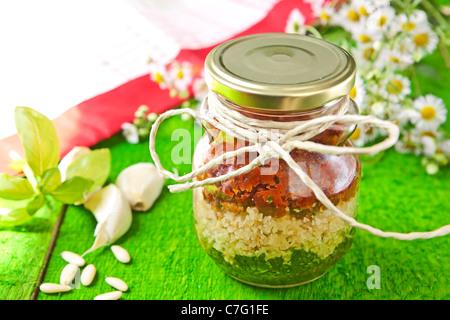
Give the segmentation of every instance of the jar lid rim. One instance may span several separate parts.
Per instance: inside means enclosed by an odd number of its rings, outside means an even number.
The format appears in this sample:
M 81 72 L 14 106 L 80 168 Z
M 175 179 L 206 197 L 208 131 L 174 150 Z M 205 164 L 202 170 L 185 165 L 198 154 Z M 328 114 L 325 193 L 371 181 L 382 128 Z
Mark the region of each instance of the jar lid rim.
M 205 80 L 209 89 L 240 105 L 251 108 L 276 111 L 291 111 L 312 109 L 323 105 L 328 102 L 348 94 L 354 85 L 356 72 L 356 63 L 350 54 L 342 48 L 328 41 L 308 36 L 285 33 L 260 33 L 237 38 L 224 42 L 213 49 L 205 59 Z

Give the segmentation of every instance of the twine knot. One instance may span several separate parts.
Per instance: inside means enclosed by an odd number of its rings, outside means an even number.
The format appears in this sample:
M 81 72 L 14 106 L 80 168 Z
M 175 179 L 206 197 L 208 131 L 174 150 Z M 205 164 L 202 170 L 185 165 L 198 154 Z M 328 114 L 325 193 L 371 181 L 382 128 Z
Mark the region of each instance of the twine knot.
M 386 232 L 366 224 L 360 223 L 337 208 L 317 185 L 291 157 L 290 152 L 295 149 L 334 155 L 357 154 L 372 155 L 391 147 L 397 142 L 399 135 L 399 128 L 392 122 L 379 119 L 373 116 L 351 115 L 346 114 L 351 100 L 346 96 L 333 115 L 321 116 L 308 121 L 282 122 L 255 119 L 245 116 L 241 113 L 226 107 L 212 91 L 203 102 L 202 107 L 203 112 L 199 112 L 186 108 L 175 110 L 170 110 L 160 115 L 153 125 L 150 134 L 150 152 L 156 166 L 160 172 L 168 178 L 184 183 L 169 186 L 170 192 L 179 192 L 223 181 L 248 172 L 272 158 L 282 158 L 298 176 L 306 186 L 310 188 L 318 200 L 334 214 L 353 227 L 360 229 L 381 237 L 403 240 L 426 239 L 450 234 L 450 224 L 433 231 L 408 233 Z M 155 150 L 156 134 L 160 124 L 169 117 L 187 113 L 199 120 L 203 120 L 226 134 L 251 143 L 236 150 L 226 152 L 195 169 L 186 175 L 180 176 L 164 169 Z M 385 129 L 388 134 L 386 138 L 377 144 L 367 147 L 358 148 L 350 146 L 343 146 L 325 145 L 308 140 L 326 130 L 335 123 L 358 125 L 359 124 L 374 126 Z M 197 181 L 187 182 L 223 163 L 226 159 L 235 157 L 248 152 L 257 152 L 258 156 L 243 167 L 219 176 Z M 204 112 L 207 108 L 209 112 Z

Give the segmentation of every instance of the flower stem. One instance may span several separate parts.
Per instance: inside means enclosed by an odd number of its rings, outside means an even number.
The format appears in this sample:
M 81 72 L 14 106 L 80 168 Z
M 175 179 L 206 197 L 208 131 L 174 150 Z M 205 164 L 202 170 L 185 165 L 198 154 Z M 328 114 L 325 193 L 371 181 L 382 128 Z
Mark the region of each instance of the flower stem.
M 430 13 L 436 20 L 440 25 L 445 26 L 447 25 L 447 21 L 442 15 L 439 11 L 431 2 L 427 0 L 423 0 L 420 4 L 424 7 L 424 9 Z
M 420 87 L 420 84 L 418 78 L 417 73 L 414 67 L 415 66 L 410 66 L 410 72 L 411 76 L 414 86 L 415 91 L 417 96 L 421 96 L 422 95 L 422 91 Z

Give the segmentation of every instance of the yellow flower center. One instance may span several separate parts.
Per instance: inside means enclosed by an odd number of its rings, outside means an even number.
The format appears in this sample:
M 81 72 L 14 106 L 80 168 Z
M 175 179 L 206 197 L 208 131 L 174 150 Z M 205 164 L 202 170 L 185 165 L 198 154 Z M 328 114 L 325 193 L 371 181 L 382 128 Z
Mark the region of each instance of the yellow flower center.
M 435 134 L 434 133 L 429 131 L 424 131 L 426 132 L 422 132 L 421 135 L 422 136 L 426 136 L 434 138 L 435 136 Z
M 160 73 L 156 73 L 155 76 L 155 82 L 158 84 L 162 83 L 164 79 L 163 78 L 161 74 Z
M 350 137 L 351 140 L 358 140 L 360 138 L 361 132 L 359 128 L 357 127 L 354 131 Z
M 366 9 L 362 6 L 360 8 L 360 13 L 365 16 L 368 16 L 368 13 Z
M 324 12 L 322 12 L 320 16 L 322 20 L 324 20 L 329 21 L 331 17 Z
M 387 22 L 387 18 L 384 16 L 383 16 L 379 18 L 378 21 L 377 25 L 380 27 L 383 27 L 386 22 Z
M 426 120 L 431 120 L 435 118 L 436 113 L 435 109 L 431 106 L 425 106 L 421 111 L 422 118 Z
M 422 47 L 426 45 L 428 42 L 428 35 L 426 34 L 418 34 L 414 36 L 414 42 L 418 47 Z
M 388 86 L 388 91 L 392 94 L 397 94 L 401 92 L 403 88 L 403 87 L 402 83 L 398 80 L 392 80 Z
M 369 49 L 365 49 L 363 54 L 365 59 L 370 59 L 372 58 L 375 51 L 375 49 L 373 48 L 367 48 Z
M 177 74 L 177 78 L 182 79 L 183 78 L 183 74 L 182 70 L 179 70 Z
M 395 63 L 399 63 L 400 61 L 398 57 L 393 57 L 395 56 L 391 57 L 390 56 L 390 60 Z
M 359 17 L 358 13 L 353 10 L 349 10 L 348 14 L 348 18 L 353 21 L 355 22 L 359 21 L 360 17 Z
M 350 96 L 350 98 L 354 99 L 356 96 L 357 92 L 356 90 L 356 86 L 354 86 L 351 90 L 349 94 Z
M 414 30 L 413 29 L 417 26 L 412 22 L 406 22 L 408 23 L 403 23 L 402 26 L 402 28 L 408 31 Z
M 360 39 L 363 43 L 367 43 L 371 41 L 372 40 L 371 37 L 370 37 L 366 35 L 360 35 Z

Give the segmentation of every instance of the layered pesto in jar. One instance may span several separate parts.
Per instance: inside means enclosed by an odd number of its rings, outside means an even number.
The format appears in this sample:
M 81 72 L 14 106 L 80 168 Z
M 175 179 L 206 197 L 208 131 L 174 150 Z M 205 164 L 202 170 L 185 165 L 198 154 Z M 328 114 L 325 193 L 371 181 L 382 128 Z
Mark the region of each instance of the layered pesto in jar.
M 263 172 L 263 166 L 270 167 L 270 162 L 255 168 L 249 172 L 212 185 L 194 189 L 194 211 L 196 232 L 200 243 L 205 250 L 226 273 L 241 281 L 255 285 L 271 287 L 293 286 L 313 280 L 321 276 L 347 253 L 353 241 L 354 230 L 346 223 L 321 204 L 310 190 L 283 160 L 279 160 L 277 170 Z M 359 159 L 351 155 L 339 156 L 332 156 L 298 150 L 292 150 L 291 156 L 325 193 L 330 200 L 344 213 L 352 217 L 356 216 L 360 168 Z M 199 176 L 199 180 L 215 177 L 248 163 L 251 155 L 247 155 L 248 159 L 225 163 Z M 204 163 L 221 154 L 216 144 L 201 141 L 196 152 L 202 154 L 196 162 Z M 238 147 L 235 140 L 232 146 L 221 145 L 228 151 L 233 147 Z M 222 140 L 221 144 L 230 144 L 231 141 Z

